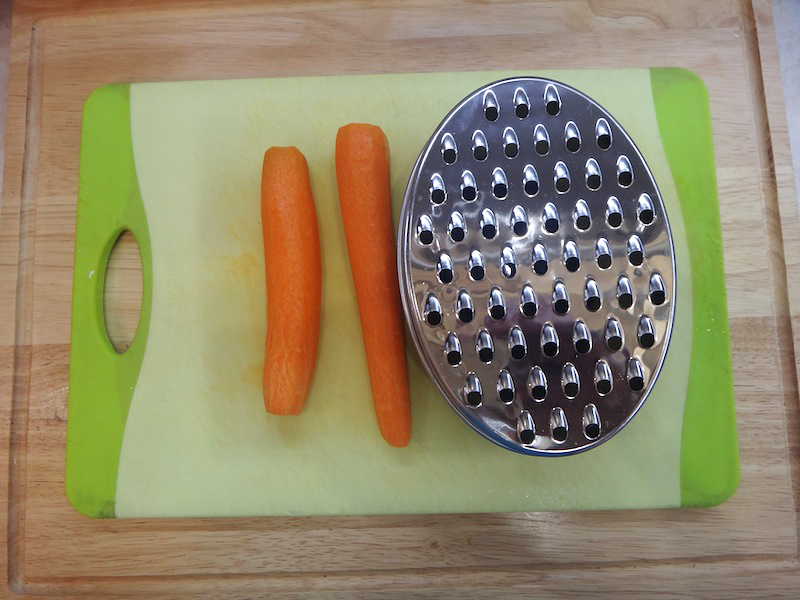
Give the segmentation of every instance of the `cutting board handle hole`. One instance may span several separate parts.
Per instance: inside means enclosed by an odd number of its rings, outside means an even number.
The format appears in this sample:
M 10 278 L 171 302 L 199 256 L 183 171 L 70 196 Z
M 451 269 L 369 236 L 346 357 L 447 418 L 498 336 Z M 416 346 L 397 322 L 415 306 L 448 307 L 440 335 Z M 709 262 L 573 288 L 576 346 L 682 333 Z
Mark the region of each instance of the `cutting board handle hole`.
M 140 320 L 143 291 L 142 264 L 138 244 L 133 234 L 126 230 L 121 233 L 113 245 L 106 267 L 103 296 L 103 309 L 105 329 L 112 346 L 117 353 L 122 354 L 127 351 L 133 340 Z

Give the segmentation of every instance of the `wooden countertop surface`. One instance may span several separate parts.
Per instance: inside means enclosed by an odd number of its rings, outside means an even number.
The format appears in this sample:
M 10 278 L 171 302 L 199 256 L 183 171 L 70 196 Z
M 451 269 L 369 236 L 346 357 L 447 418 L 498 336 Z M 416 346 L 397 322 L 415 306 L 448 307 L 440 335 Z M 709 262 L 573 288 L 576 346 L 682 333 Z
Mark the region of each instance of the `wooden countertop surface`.
M 561 2 L 404 2 L 346 0 L 226 4 L 201 1 L 119 3 L 97 0 L 52 3 L 18 0 L 14 5 L 3 205 L 0 221 L 0 438 L 2 504 L 6 593 L 34 597 L 226 597 L 285 596 L 437 598 L 495 594 L 522 597 L 581 597 L 650 596 L 657 591 L 675 595 L 797 597 L 800 581 L 798 554 L 798 397 L 795 352 L 800 322 L 800 234 L 770 1 L 646 2 L 619 0 L 565 0 Z M 63 482 L 71 285 L 81 108 L 88 91 L 107 82 L 501 68 L 539 68 L 682 66 L 697 71 L 709 87 L 723 232 L 742 473 L 741 486 L 731 501 L 714 509 L 373 517 L 155 520 L 90 520 L 75 513 L 66 501 Z

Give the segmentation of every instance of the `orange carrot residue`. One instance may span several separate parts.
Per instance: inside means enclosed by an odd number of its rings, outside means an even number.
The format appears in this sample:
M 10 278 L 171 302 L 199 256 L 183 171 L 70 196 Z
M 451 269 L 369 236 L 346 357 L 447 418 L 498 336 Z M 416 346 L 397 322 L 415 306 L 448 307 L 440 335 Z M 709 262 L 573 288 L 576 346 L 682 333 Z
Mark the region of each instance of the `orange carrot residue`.
M 321 294 L 321 256 L 317 217 L 306 159 L 296 147 L 270 147 L 264 155 L 261 188 L 261 205 L 266 271 L 267 305 L 267 332 L 263 382 L 264 402 L 268 412 L 280 415 L 295 415 L 301 413 L 310 388 L 316 363 L 320 328 Z
M 411 427 L 409 392 L 401 301 L 398 281 L 391 209 L 388 145 L 381 128 L 366 124 L 350 124 L 339 129 L 336 141 L 336 172 L 341 209 L 358 306 L 375 410 L 381 434 L 389 444 L 400 447 L 408 445 Z

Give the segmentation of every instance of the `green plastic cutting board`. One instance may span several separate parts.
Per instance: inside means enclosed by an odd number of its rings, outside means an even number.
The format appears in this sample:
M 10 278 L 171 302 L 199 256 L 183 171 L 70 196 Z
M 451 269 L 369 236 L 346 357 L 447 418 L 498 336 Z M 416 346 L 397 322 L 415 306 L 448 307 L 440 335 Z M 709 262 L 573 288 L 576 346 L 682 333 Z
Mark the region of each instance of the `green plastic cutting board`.
M 558 458 L 520 456 L 494 446 L 468 429 L 442 399 L 409 346 L 413 423 L 411 444 L 403 449 L 390 448 L 380 437 L 373 413 L 361 335 L 335 186 L 334 141 L 339 125 L 368 121 L 382 126 L 390 142 L 394 209 L 397 216 L 408 176 L 420 149 L 448 110 L 476 87 L 514 73 L 498 72 L 356 76 L 108 85 L 93 92 L 84 105 L 74 279 L 66 476 L 66 493 L 75 508 L 86 515 L 107 517 L 488 512 L 694 506 L 721 503 L 735 491 L 739 475 L 721 239 L 707 91 L 699 77 L 680 69 L 534 72 L 576 86 L 606 107 L 636 140 L 661 189 L 674 233 L 678 276 L 675 326 L 668 354 L 656 387 L 635 419 L 619 435 L 588 453 Z M 259 187 L 263 152 L 271 145 L 297 145 L 308 159 L 319 217 L 324 271 L 322 327 L 317 373 L 303 415 L 277 418 L 264 412 L 261 389 L 266 307 Z M 117 236 L 127 229 L 136 236 L 142 258 L 144 289 L 141 321 L 131 346 L 122 356 L 114 352 L 104 329 L 102 302 L 106 263 Z

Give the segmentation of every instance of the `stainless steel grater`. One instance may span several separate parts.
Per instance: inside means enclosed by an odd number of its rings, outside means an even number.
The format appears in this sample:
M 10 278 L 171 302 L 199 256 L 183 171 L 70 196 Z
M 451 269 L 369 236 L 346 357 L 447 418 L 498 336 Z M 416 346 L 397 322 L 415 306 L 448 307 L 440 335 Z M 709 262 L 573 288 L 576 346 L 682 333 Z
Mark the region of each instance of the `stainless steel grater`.
M 424 365 L 453 409 L 476 431 L 505 448 L 532 455 L 570 454 L 592 448 L 613 436 L 635 415 L 653 387 L 667 351 L 675 308 L 675 256 L 666 211 L 654 178 L 637 147 L 615 119 L 591 98 L 564 84 L 543 78 L 521 77 L 494 82 L 470 94 L 446 116 L 421 153 L 411 174 L 403 205 L 398 243 L 399 275 L 406 317 Z

